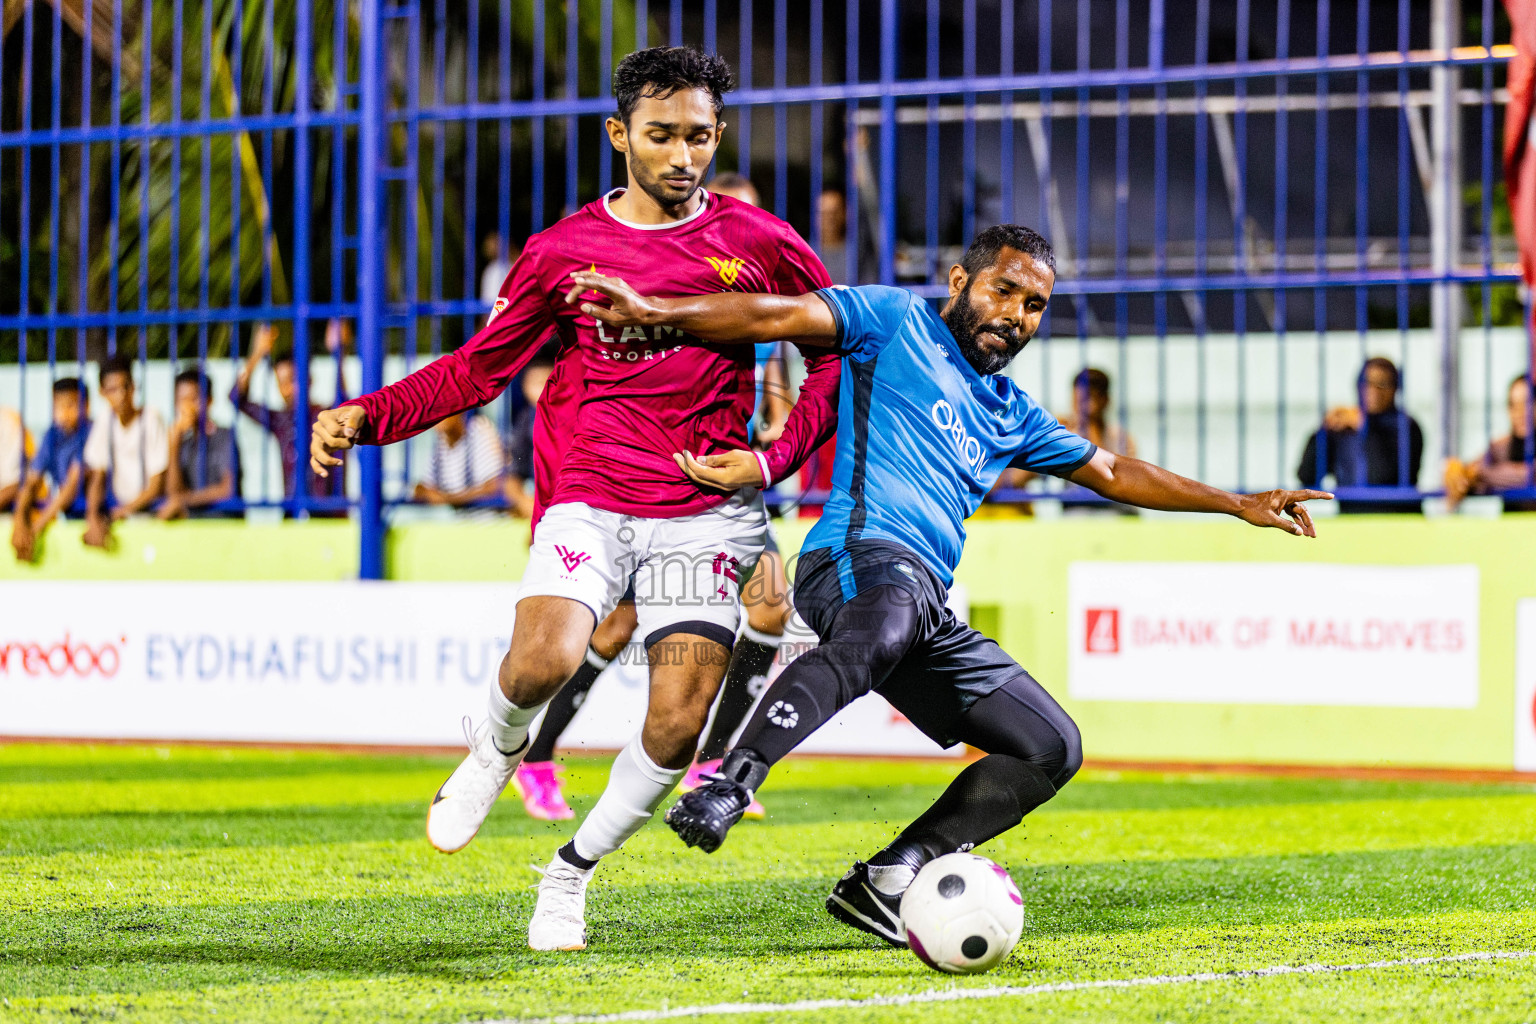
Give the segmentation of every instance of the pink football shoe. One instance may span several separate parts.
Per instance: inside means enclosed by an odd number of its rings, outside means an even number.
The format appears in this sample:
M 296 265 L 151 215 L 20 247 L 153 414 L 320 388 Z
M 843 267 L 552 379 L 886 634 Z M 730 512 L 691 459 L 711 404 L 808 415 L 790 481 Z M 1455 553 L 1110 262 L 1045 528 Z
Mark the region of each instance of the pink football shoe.
M 525 762 L 519 765 L 512 781 L 512 785 L 523 800 L 526 812 L 533 818 L 546 821 L 567 820 L 574 817 L 574 813 L 564 798 L 561 777 L 561 767 L 553 761 L 532 763 Z

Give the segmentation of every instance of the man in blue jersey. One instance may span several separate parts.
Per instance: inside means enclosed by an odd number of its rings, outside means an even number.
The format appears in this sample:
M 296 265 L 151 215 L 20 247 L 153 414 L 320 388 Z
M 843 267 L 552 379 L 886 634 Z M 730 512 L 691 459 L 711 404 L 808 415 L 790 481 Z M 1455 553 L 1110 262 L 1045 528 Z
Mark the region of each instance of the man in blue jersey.
M 937 856 L 974 847 L 1012 828 L 1071 779 L 1082 762 L 1078 729 L 1057 702 L 995 642 L 957 620 L 944 603 L 964 542 L 963 524 L 1009 465 L 1068 478 L 1117 502 L 1155 509 L 1229 513 L 1251 524 L 1316 536 L 1304 500 L 1330 497 L 1324 491 L 1274 491 L 1250 495 L 1232 494 L 1100 448 L 1067 430 L 1001 372 L 1035 333 L 1054 285 L 1054 256 L 1046 240 L 1023 226 L 999 225 L 980 233 L 949 277 L 950 300 L 939 313 L 907 290 L 876 286 L 830 288 L 799 297 L 729 293 L 676 299 L 642 298 L 620 280 L 578 273 L 571 298 L 590 288 L 609 296 L 610 308 L 583 303 L 583 310 L 615 326 L 666 325 L 714 342 L 751 342 L 780 337 L 835 346 L 844 357 L 832 498 L 804 544 L 795 583 L 795 605 L 822 643 L 788 667 L 765 696 L 714 780 L 679 800 L 666 819 L 687 844 L 716 850 L 774 764 L 847 704 L 874 689 L 941 746 L 964 741 L 988 754 L 963 770 L 934 805 L 867 863 L 857 862 L 830 894 L 826 907 L 836 918 L 902 946 L 899 899 L 921 866 Z M 748 451 L 698 458 L 681 452 L 678 463 L 700 485 L 726 488 L 763 483 L 759 458 Z

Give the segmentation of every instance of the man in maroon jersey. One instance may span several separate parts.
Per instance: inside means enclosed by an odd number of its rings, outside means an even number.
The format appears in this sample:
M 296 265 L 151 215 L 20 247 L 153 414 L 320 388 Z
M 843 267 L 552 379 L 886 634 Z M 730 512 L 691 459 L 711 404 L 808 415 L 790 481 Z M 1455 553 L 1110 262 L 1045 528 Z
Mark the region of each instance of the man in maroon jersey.
M 451 853 L 470 842 L 526 751 L 530 723 L 582 661 L 595 624 L 611 611 L 634 575 L 639 629 L 651 659 L 650 703 L 641 733 L 616 757 L 605 794 L 545 871 L 528 936 L 533 949 L 580 949 L 585 947 L 584 892 L 597 861 L 635 834 L 684 774 L 720 684 L 739 621 L 738 593 L 763 549 L 767 517 L 755 489 L 725 494 L 702 490 L 679 473 L 671 453 L 745 449 L 755 397 L 752 351 L 704 344 L 670 329 L 610 331 L 565 299 L 572 271 L 591 269 L 623 277 L 647 293 L 681 297 L 730 289 L 798 295 L 830 284 L 825 268 L 791 227 L 765 212 L 700 188 L 725 126 L 719 119 L 732 76 L 724 61 L 690 48 L 653 48 L 626 56 L 613 75 L 618 114 L 606 121 L 611 143 L 627 158 L 628 184 L 530 239 L 504 284 L 487 327 L 459 349 L 390 386 L 319 415 L 310 450 L 317 473 L 341 462 L 333 453 L 359 443 L 385 444 L 412 436 L 449 414 L 492 400 L 525 364 L 550 328 L 581 349 L 583 378 L 579 415 L 548 508 L 534 535 L 510 644 L 490 696 L 490 718 L 471 738 L 471 753 L 436 793 L 428 817 L 428 837 L 438 849 Z M 810 349 L 807 379 L 773 455 L 761 465 L 767 483 L 787 475 L 835 429 L 838 358 Z

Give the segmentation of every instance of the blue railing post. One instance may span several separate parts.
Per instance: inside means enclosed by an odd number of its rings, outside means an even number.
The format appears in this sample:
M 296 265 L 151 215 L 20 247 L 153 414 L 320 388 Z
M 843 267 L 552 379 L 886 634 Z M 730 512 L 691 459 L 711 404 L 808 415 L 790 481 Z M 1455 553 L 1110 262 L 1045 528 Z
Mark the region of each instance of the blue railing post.
M 381 249 L 382 135 L 384 116 L 381 0 L 363 0 L 360 24 L 359 229 L 358 266 L 358 349 L 362 368 L 361 391 L 367 394 L 383 386 L 384 344 L 382 334 L 384 294 L 383 265 Z M 382 579 L 384 574 L 384 534 L 382 488 L 382 453 L 378 446 L 368 445 L 357 450 L 361 479 L 359 576 L 364 579 Z

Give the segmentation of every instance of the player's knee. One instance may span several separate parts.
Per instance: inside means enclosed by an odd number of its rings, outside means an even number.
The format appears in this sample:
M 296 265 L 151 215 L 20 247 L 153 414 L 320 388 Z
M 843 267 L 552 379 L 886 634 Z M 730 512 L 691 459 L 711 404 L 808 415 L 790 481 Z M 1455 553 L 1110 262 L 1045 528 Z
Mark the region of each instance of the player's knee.
M 747 622 L 750 628 L 760 633 L 775 636 L 782 636 L 790 609 L 787 602 L 781 601 L 756 604 L 746 606 Z
M 503 693 L 515 704 L 526 707 L 551 699 L 574 673 L 584 655 L 583 651 L 572 652 L 556 646 L 548 648 L 529 650 L 523 647 L 514 647 L 503 659 L 500 670 L 500 679 Z
M 708 715 L 707 705 L 701 710 L 689 706 L 662 708 L 653 707 L 648 710 L 642 733 L 642 740 L 647 753 L 661 767 L 674 770 L 684 768 L 691 762 Z
M 1073 778 L 1082 765 L 1083 758 L 1080 733 L 1074 722 L 1064 712 L 1054 724 L 1057 730 L 1058 740 L 1047 753 L 1047 757 L 1039 763 L 1050 777 L 1053 784 L 1058 790 Z

